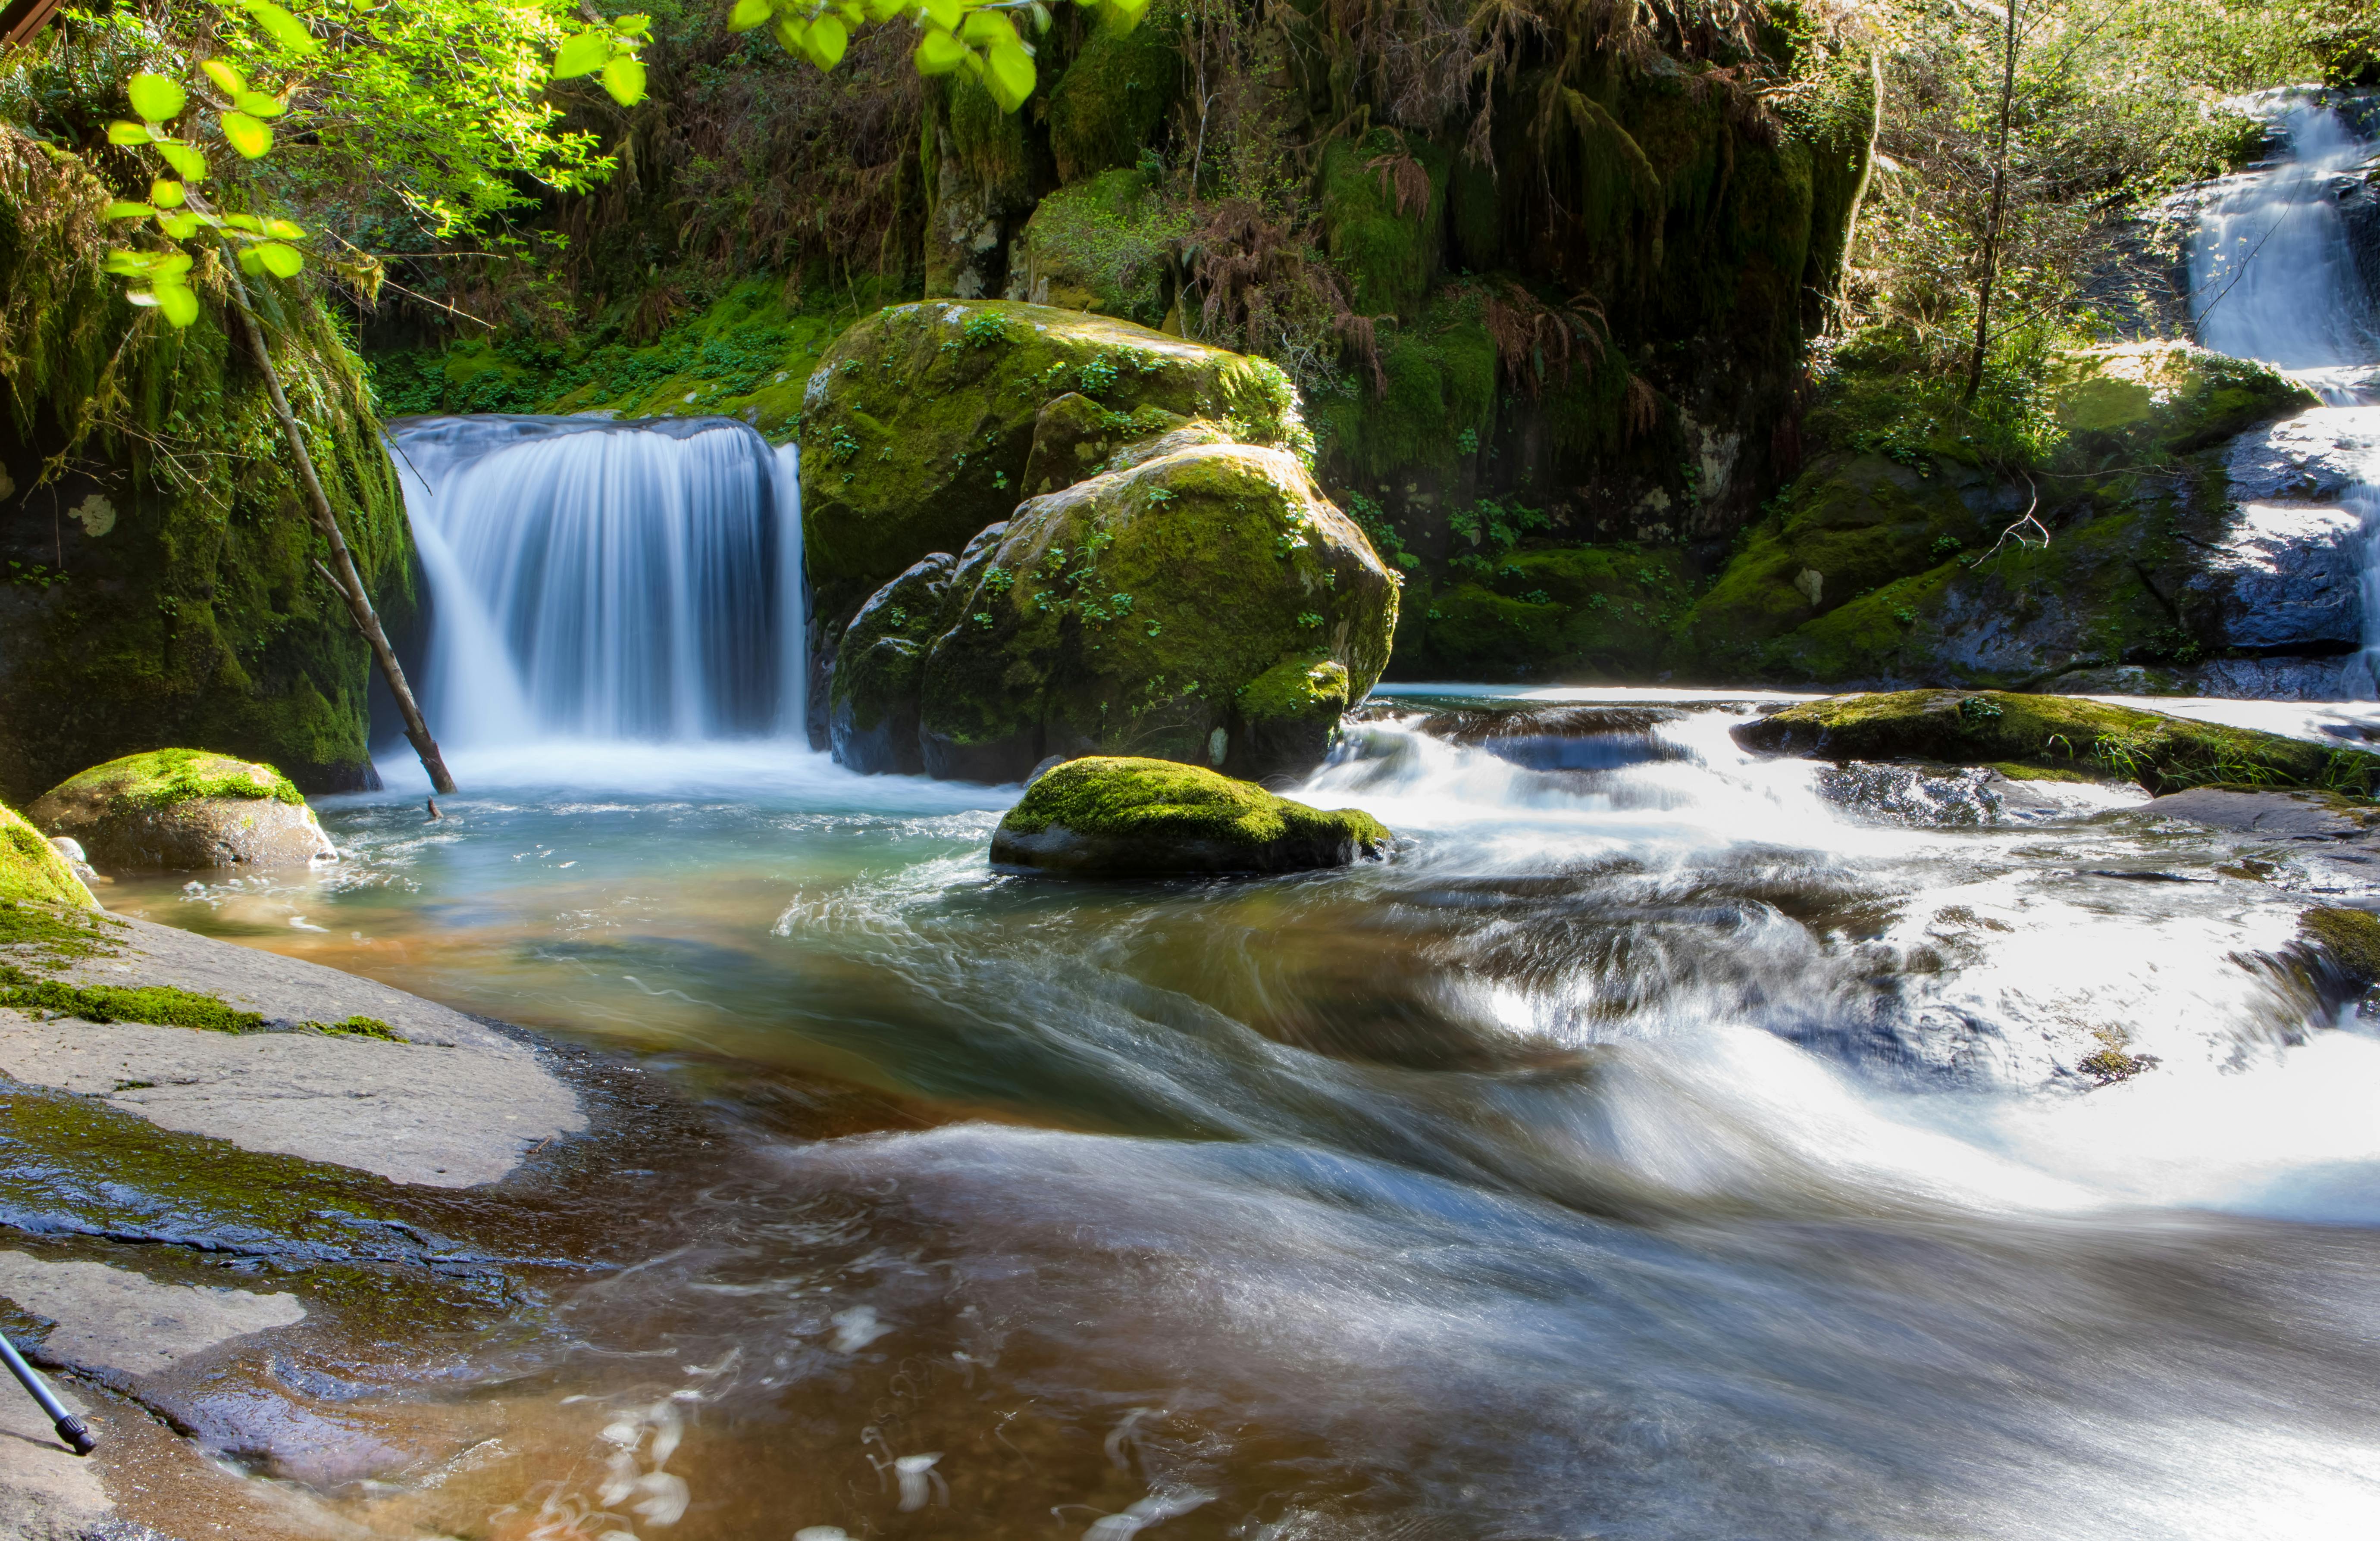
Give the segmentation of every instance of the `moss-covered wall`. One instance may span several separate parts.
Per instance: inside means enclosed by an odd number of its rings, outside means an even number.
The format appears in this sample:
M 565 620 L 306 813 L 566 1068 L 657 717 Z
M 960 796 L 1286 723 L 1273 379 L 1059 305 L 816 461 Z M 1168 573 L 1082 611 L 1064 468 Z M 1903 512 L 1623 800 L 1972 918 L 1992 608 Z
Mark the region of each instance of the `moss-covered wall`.
M 0 134 L 0 796 L 29 799 L 83 768 L 132 751 L 181 744 L 272 762 L 315 792 L 369 785 L 369 651 L 314 561 L 324 551 L 301 502 L 256 369 L 226 332 L 219 279 L 200 268 L 201 318 L 180 333 L 122 299 L 122 283 L 103 273 L 104 190 L 78 170 L 52 164 L 3 127 Z M 310 453 L 391 631 L 403 634 L 415 609 L 410 537 L 358 369 L 339 333 L 312 301 L 275 284 L 255 286 L 293 407 L 312 431 Z

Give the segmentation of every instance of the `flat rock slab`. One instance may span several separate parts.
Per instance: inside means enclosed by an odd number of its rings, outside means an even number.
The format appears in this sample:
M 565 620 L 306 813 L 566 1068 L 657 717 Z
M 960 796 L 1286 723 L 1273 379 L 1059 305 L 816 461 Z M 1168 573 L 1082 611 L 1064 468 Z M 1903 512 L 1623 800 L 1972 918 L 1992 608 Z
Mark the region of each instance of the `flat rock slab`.
M 298 1323 L 307 1310 L 294 1294 L 157 1283 L 132 1270 L 95 1262 L 48 1260 L 19 1252 L 0 1252 L 0 1296 L 57 1325 L 42 1345 L 49 1358 L 81 1370 L 114 1370 L 134 1376 L 151 1375 L 237 1337 Z
M 0 1071 L 19 1081 L 96 1098 L 179 1132 L 226 1139 L 243 1147 L 357 1168 L 405 1183 L 459 1188 L 500 1180 L 530 1146 L 587 1127 L 577 1098 L 529 1047 L 455 1011 L 350 974 L 126 917 L 120 954 L 76 963 L 66 977 L 84 985 L 167 985 L 218 997 L 285 1027 L 362 1015 L 383 1021 L 407 1042 L 289 1031 L 235 1034 L 140 1024 L 94 1025 L 72 1019 L 42 1020 L 0 1008 Z
M 10 1380 L 0 1397 L 0 1541 L 79 1541 L 111 1533 L 99 1527 L 115 1509 L 103 1486 L 100 1473 L 91 1459 L 77 1457 L 58 1440 L 46 1414 Z M 79 1415 L 89 1413 L 89 1403 L 68 1386 L 53 1381 L 53 1389 L 70 1411 Z
M 2207 788 L 2196 788 L 2152 799 L 2142 806 L 2144 810 L 2164 816 L 2268 839 L 2312 840 L 2346 840 L 2367 833 L 2366 822 L 2315 797 L 2283 792 L 2246 792 Z

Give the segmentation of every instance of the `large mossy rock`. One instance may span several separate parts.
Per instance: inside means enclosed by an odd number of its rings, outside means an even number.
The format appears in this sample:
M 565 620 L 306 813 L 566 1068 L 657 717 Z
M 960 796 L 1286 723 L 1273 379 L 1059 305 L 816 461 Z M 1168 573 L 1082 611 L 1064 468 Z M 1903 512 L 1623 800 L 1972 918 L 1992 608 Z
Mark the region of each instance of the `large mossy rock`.
M 2159 795 L 2215 783 L 2320 789 L 2368 796 L 2380 789 L 2380 755 L 2074 698 L 1993 691 L 1914 690 L 1835 697 L 1796 705 L 1731 729 L 1736 742 L 1753 751 L 1845 760 L 1915 758 L 1952 764 L 2015 764 L 2072 770 L 2133 781 Z
M 202 285 L 200 317 L 188 328 L 166 327 L 124 300 L 125 284 L 103 266 L 118 241 L 100 217 L 112 195 L 73 159 L 55 160 L 4 123 L 0 125 L 0 796 L 27 800 L 81 768 L 163 740 L 207 743 L 280 765 L 310 791 L 377 786 L 368 750 L 370 654 L 343 604 L 314 566 L 318 544 L 257 368 L 234 338 L 216 292 Z M 414 609 L 410 533 L 360 366 L 322 307 L 295 289 L 266 284 L 255 295 L 287 389 L 308 421 L 314 464 L 387 626 L 402 637 Z
M 2312 391 L 2258 361 L 2238 358 L 2181 342 L 2155 341 L 2072 350 L 2058 356 L 2046 382 L 2052 411 L 2069 436 L 2067 460 L 2188 453 L 2204 449 L 2264 422 L 2321 404 Z
M 951 568 L 929 557 L 872 599 L 844 637 L 829 694 L 834 748 L 845 763 L 868 771 L 921 769 L 937 777 L 998 782 L 1021 779 L 1048 757 L 1125 752 L 1206 765 L 1252 778 L 1302 774 L 1321 762 L 1340 716 L 1375 685 L 1390 655 L 1399 586 L 1359 528 L 1317 491 L 1300 463 L 1281 450 L 1193 442 L 1143 460 L 1128 446 L 1121 467 L 1025 504 L 1010 521 L 985 530 Z M 917 748 L 900 742 L 914 716 Z
M 298 789 L 271 766 L 203 751 L 166 748 L 128 756 L 82 771 L 30 803 L 26 813 L 43 833 L 77 840 L 97 868 L 186 870 L 244 865 L 290 865 L 336 855 L 334 848 Z
M 806 387 L 800 443 L 806 565 L 813 589 L 812 613 L 823 626 L 839 626 L 880 586 L 931 552 L 958 552 L 983 527 L 1006 517 L 1026 493 L 1026 474 L 1043 407 L 1062 395 L 1079 394 L 1122 422 L 1147 409 L 1214 421 L 1241 443 L 1308 450 L 1293 387 L 1275 365 L 1086 312 L 1000 301 L 932 301 L 891 307 L 848 329 L 830 350 Z
M 98 904 L 67 860 L 32 824 L 16 811 L 0 803 L 0 902 L 66 905 L 94 910 Z
M 1321 811 L 1205 769 L 1159 759 L 1094 756 L 1054 767 L 1035 782 L 996 831 L 990 854 L 993 865 L 1084 876 L 1159 876 L 1174 874 L 1279 873 L 1343 866 L 1384 854 L 1390 835 L 1378 820 L 1359 810 Z

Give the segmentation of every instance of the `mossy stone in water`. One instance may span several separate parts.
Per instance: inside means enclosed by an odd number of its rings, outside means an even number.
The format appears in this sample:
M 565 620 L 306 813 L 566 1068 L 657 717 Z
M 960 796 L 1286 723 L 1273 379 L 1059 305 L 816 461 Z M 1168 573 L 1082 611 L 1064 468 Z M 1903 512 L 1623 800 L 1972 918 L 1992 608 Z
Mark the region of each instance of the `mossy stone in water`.
M 2339 906 L 2312 908 L 2301 916 L 2298 928 L 2299 940 L 2313 949 L 2351 984 L 2366 989 L 2380 981 L 2380 918 L 2364 910 Z
M 95 899 L 75 873 L 68 862 L 30 822 L 14 810 L 0 804 L 0 901 L 64 905 L 83 909 L 98 909 Z
M 1276 365 L 1082 311 L 1000 301 L 934 300 L 892 307 L 853 325 L 830 350 L 806 385 L 800 437 L 805 559 L 814 592 L 813 614 L 831 626 L 851 614 L 868 595 L 930 552 L 958 552 L 983 527 L 1007 517 L 1024 495 L 1026 466 L 1044 404 L 1078 393 L 1123 419 L 1146 407 L 1215 421 L 1241 442 L 1312 453 L 1294 390 Z
M 2207 785 L 2321 789 L 2368 796 L 2380 788 L 2380 756 L 2076 698 L 1993 691 L 1916 690 L 1835 697 L 1794 706 L 1731 729 L 1737 743 L 1755 751 L 1838 759 L 1920 758 L 1953 764 L 2031 764 L 2132 780 L 2158 795 Z
M 1320 811 L 1202 768 L 1158 759 L 1093 757 L 1061 764 L 1041 776 L 1002 820 L 990 853 L 994 865 L 1085 876 L 1152 876 L 1192 873 L 1277 873 L 1342 866 L 1384 853 L 1390 833 L 1377 819 L 1359 810 Z
M 126 756 L 79 773 L 33 802 L 27 811 L 42 831 L 78 840 L 96 865 L 105 868 L 188 869 L 237 865 L 297 863 L 336 854 L 300 793 L 272 766 L 200 750 L 169 748 Z

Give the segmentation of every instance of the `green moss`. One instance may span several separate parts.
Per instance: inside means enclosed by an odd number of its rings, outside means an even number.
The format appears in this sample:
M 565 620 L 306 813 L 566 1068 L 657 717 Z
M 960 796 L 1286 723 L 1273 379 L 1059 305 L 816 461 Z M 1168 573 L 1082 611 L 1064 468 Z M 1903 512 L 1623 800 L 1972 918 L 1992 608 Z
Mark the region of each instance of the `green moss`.
M 294 784 L 269 765 L 254 764 L 227 756 L 183 748 L 166 748 L 125 756 L 79 773 L 51 790 L 44 796 L 99 803 L 114 813 L 166 808 L 197 799 L 267 800 L 301 807 L 307 801 Z
M 1135 26 L 1122 30 L 1099 18 L 1046 99 L 1050 145 L 1061 178 L 1070 185 L 1111 168 L 1134 166 L 1162 124 L 1179 92 L 1183 66 L 1178 39 L 1180 19 L 1170 4 L 1153 5 Z
M 124 923 L 97 909 L 86 891 L 79 899 L 64 902 L 16 899 L 0 900 L 0 946 L 37 968 L 54 972 L 75 961 L 120 953 L 124 940 L 108 933 L 124 928 Z
M 2046 377 L 2051 409 L 2071 440 L 2071 460 L 2101 463 L 2146 455 L 2187 453 L 2228 439 L 2252 426 L 2319 404 L 2313 393 L 2262 363 L 2215 354 L 2184 343 L 2156 342 L 2068 350 L 2054 357 Z
M 1296 720 L 1322 715 L 1334 723 L 1351 705 L 1348 671 L 1335 660 L 1310 661 L 1303 658 L 1284 660 L 1241 688 L 1235 698 L 1241 715 L 1252 721 Z
M 264 1020 L 261 1013 L 234 1008 L 218 998 L 163 986 L 131 988 L 106 986 L 75 986 L 53 979 L 38 979 L 13 965 L 0 964 L 0 1006 L 101 1024 L 123 1022 L 152 1024 L 237 1034 L 260 1030 Z
M 1755 749 L 1862 759 L 1916 758 L 1957 764 L 2027 763 L 2119 777 L 2162 794 L 2196 786 L 2231 784 L 2266 788 L 2317 788 L 2368 796 L 2380 786 L 2380 755 L 2331 747 L 2253 730 L 2195 722 L 2081 698 L 1994 691 L 1917 690 L 1838 697 L 1800 704 L 1733 730 L 1739 741 Z
M 1055 767 L 1037 782 L 1002 822 L 1018 833 L 1037 833 L 1055 824 L 1084 834 L 1134 834 L 1158 830 L 1249 843 L 1271 842 L 1294 830 L 1314 829 L 1352 833 L 1370 843 L 1386 842 L 1388 831 L 1360 809 L 1323 812 L 1205 769 L 1160 759 L 1091 756 Z
M 2380 981 L 2380 918 L 2362 909 L 2332 906 L 2309 909 L 2301 916 L 2298 926 L 2299 938 L 2317 950 L 2350 978 L 2365 986 Z
M 301 1029 L 334 1036 L 362 1037 L 401 1044 L 410 1041 L 386 1022 L 376 1018 L 358 1014 L 349 1016 L 333 1024 L 310 1020 L 300 1025 Z
M 1550 678 L 1587 683 L 1645 677 L 1655 671 L 1666 649 L 1673 623 L 1690 595 L 1685 553 L 1675 548 L 1630 547 L 1565 547 L 1522 551 L 1478 561 L 1479 575 L 1434 593 L 1427 602 L 1421 644 L 1434 671 L 1461 677 L 1489 679 Z
M 1439 269 L 1449 154 L 1422 138 L 1381 128 L 1357 138 L 1334 140 L 1325 152 L 1321 170 L 1321 212 L 1329 256 L 1349 281 L 1351 305 L 1359 315 L 1416 318 Z
M 1169 207 L 1140 171 L 1112 170 L 1047 195 L 1036 208 L 1020 239 L 1027 290 L 1039 303 L 1118 316 L 1154 327 L 1163 320 L 1172 298 L 1172 252 L 1193 227 L 1187 212 Z
M 2013 781 L 2089 783 L 2104 781 L 2108 778 L 2071 766 L 2032 765 L 2014 761 L 1992 761 L 1990 769 Z
M 1480 297 L 1468 287 L 1441 295 L 1412 314 L 1407 324 L 1380 326 L 1376 332 L 1380 380 L 1377 387 L 1359 365 L 1343 391 L 1318 397 L 1313 408 L 1334 475 L 1365 487 L 1423 471 L 1453 472 L 1467 457 L 1463 443 L 1485 444 L 1493 435 L 1498 397 L 1498 365 L 1495 346 L 1482 322 Z
M 960 551 L 978 529 L 1008 516 L 1019 501 L 1038 417 L 1045 404 L 1074 392 L 1122 415 L 1150 406 L 1216 422 L 1243 442 L 1311 453 L 1294 390 L 1277 366 L 1084 312 L 1004 302 L 936 300 L 882 310 L 844 333 L 810 379 L 801 438 L 805 558 L 816 592 L 816 613 L 839 619 L 926 552 Z
M 309 787 L 354 787 L 367 775 L 369 651 L 314 562 L 322 552 L 257 370 L 226 327 L 221 277 L 206 261 L 195 271 L 202 313 L 181 331 L 129 306 L 103 262 L 114 240 L 98 216 L 109 195 L 77 164 L 50 161 L 20 136 L 0 128 L 0 351 L 12 364 L 0 378 L 0 467 L 29 491 L 54 472 L 41 496 L 70 517 L 0 528 L 0 547 L 65 571 L 66 580 L 18 597 L 0 628 L 10 667 L 0 706 L 0 795 L 27 798 L 78 769 L 161 740 L 206 743 L 279 764 Z M 402 636 L 414 608 L 410 539 L 364 380 L 337 322 L 302 291 L 269 282 L 253 285 L 256 305 L 324 488 L 387 625 Z
M 33 826 L 13 809 L 0 804 L 0 946 L 8 943 L 11 924 L 34 925 L 31 916 L 46 914 L 30 906 L 52 904 L 96 910 L 96 902 L 66 860 Z

